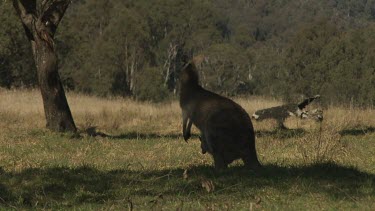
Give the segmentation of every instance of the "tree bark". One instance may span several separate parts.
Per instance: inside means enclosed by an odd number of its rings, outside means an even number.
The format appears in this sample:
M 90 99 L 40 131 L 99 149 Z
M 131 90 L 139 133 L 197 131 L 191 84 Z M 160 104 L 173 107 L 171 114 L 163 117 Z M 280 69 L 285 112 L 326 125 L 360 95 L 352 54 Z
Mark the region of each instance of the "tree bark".
M 38 39 L 34 48 L 33 52 L 35 52 L 35 62 L 37 67 L 38 77 L 39 84 L 42 96 L 47 126 L 47 128 L 53 131 L 57 131 L 61 132 L 70 131 L 75 132 L 76 129 L 65 94 L 60 78 L 58 71 L 58 67 L 57 62 L 58 62 L 56 53 L 54 49 L 50 47 L 48 43 L 44 40 Z
M 54 35 L 60 21 L 70 3 L 70 0 L 45 0 L 37 7 L 35 0 L 13 0 L 13 4 L 21 20 L 28 38 L 31 43 L 34 58 L 37 69 L 39 84 L 43 101 L 44 109 L 46 120 L 46 127 L 52 131 L 65 132 L 76 132 L 76 127 L 68 104 L 58 71 L 58 60 L 54 45 Z M 42 11 L 37 11 L 37 8 L 41 8 Z

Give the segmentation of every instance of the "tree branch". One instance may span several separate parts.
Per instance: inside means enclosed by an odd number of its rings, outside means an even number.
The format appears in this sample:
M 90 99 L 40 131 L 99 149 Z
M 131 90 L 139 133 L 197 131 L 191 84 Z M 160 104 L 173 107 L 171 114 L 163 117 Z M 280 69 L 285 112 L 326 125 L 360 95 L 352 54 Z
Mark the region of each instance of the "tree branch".
M 36 1 L 34 0 L 29 0 L 31 1 L 25 0 L 13 0 L 13 5 L 18 15 L 21 19 L 22 23 L 29 27 L 30 27 L 31 21 L 32 23 L 33 14 L 35 14 L 35 9 Z
M 46 9 L 47 5 L 49 1 L 50 0 L 43 0 L 41 3 L 41 12 L 43 13 Z
M 43 1 L 44 6 L 43 4 L 42 19 L 41 17 L 42 22 L 46 27 L 50 29 L 51 35 L 54 35 L 59 24 L 66 10 L 71 2 L 71 0 L 55 0 L 47 6 L 47 1 Z
M 32 26 L 34 19 L 35 21 L 36 4 L 36 0 L 13 0 L 13 5 L 19 17 L 20 18 L 24 28 L 27 36 L 29 40 L 33 40 Z

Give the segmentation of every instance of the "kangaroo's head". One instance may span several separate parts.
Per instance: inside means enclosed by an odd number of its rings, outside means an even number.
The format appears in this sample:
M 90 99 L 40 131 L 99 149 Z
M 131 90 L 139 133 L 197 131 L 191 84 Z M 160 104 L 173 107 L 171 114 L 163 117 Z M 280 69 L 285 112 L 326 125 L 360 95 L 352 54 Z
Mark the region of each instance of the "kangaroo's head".
M 199 90 L 199 86 L 198 81 L 199 81 L 198 74 L 196 70 L 195 65 L 191 62 L 190 62 L 181 70 L 179 83 L 180 95 L 180 105 L 182 108 L 190 102 L 194 97 L 193 97 L 195 93 Z
M 323 110 L 319 109 L 315 109 L 310 111 L 305 111 L 301 117 L 302 118 L 308 119 L 312 119 L 319 122 L 323 121 Z
M 198 75 L 195 65 L 191 62 L 190 62 L 186 65 L 185 65 L 180 74 L 180 82 L 182 86 L 191 86 L 198 85 L 199 78 Z

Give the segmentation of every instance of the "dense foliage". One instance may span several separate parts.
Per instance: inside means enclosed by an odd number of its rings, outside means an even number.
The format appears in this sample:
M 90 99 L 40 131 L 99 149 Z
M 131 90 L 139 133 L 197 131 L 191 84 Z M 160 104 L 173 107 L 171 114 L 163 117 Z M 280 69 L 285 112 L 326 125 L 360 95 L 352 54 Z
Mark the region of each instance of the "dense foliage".
M 60 59 L 60 71 L 64 85 L 69 89 L 90 94 L 132 96 L 138 99 L 158 101 L 176 93 L 179 71 L 186 61 L 195 56 L 201 56 L 200 72 L 202 85 L 211 90 L 228 95 L 263 95 L 295 101 L 306 95 L 321 94 L 327 103 L 350 103 L 358 105 L 375 105 L 375 41 L 373 37 L 375 30 L 375 0 L 312 0 L 308 1 L 280 0 L 265 1 L 261 0 L 119 0 L 90 1 L 78 0 L 72 2 L 59 28 L 56 44 Z M 0 6 L 0 85 L 6 87 L 35 86 L 37 82 L 31 52 L 19 20 L 15 15 L 10 1 L 1 1 Z

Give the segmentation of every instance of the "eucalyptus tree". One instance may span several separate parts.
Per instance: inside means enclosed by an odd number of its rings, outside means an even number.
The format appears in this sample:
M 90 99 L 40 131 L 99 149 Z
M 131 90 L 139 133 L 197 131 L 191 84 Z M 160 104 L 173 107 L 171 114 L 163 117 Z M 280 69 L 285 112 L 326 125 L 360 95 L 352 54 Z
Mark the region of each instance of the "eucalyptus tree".
M 43 100 L 47 128 L 53 131 L 58 131 L 62 132 L 67 131 L 75 132 L 76 128 L 64 91 L 60 78 L 58 70 L 58 61 L 54 41 L 54 36 L 61 20 L 63 17 L 66 10 L 71 2 L 70 0 L 13 0 L 13 5 L 21 21 L 27 37 L 31 44 L 32 51 L 37 70 L 38 80 Z

